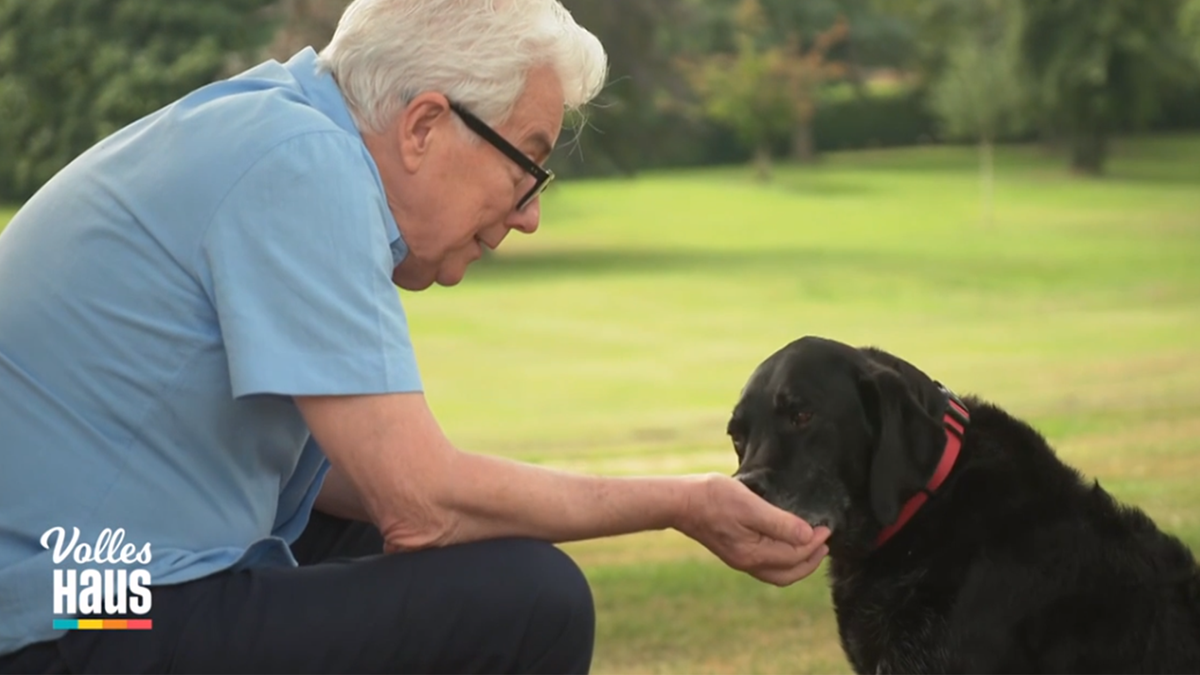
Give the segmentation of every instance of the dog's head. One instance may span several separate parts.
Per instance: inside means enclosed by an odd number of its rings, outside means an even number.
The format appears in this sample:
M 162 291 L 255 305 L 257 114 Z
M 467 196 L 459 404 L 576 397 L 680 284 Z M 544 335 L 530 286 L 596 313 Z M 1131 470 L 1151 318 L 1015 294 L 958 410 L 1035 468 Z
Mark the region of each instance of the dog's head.
M 935 382 L 909 363 L 874 348 L 858 349 L 835 341 L 810 336 L 794 341 L 767 358 L 749 377 L 727 427 L 740 463 L 735 476 L 763 498 L 815 525 L 826 525 L 834 532 L 830 539 L 831 556 L 869 551 L 878 532 L 896 520 L 904 503 L 925 486 L 939 461 L 946 438 L 942 420 L 946 400 Z

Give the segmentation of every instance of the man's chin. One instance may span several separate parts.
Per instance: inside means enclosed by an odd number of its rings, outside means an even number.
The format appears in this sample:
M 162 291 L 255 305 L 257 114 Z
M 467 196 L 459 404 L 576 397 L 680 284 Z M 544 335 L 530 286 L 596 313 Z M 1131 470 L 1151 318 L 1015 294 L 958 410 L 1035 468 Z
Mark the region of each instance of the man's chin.
M 431 266 L 424 266 L 405 269 L 404 263 L 393 271 L 392 281 L 395 286 L 408 291 L 420 291 L 428 288 L 435 284 L 445 287 L 457 286 L 464 279 L 468 267 L 473 260 L 452 260 L 444 262 L 435 268 Z
M 430 287 L 435 281 L 433 275 L 419 275 L 408 273 L 403 273 L 398 269 L 393 271 L 392 280 L 393 285 L 403 290 L 410 291 L 421 291 Z
M 472 252 L 466 255 L 454 256 L 444 261 L 435 274 L 436 282 L 439 286 L 448 287 L 456 286 L 463 281 L 470 266 L 482 257 Z
M 466 265 L 452 270 L 440 271 L 436 278 L 436 282 L 439 286 L 446 287 L 452 287 L 457 285 L 465 278 L 466 270 Z
M 406 268 L 403 264 L 393 270 L 392 279 L 393 285 L 403 290 L 410 291 L 421 291 L 427 289 L 435 282 L 437 275 L 434 270 L 422 269 L 415 266 Z
M 434 282 L 433 280 L 416 281 L 408 279 L 398 280 L 394 277 L 393 280 L 393 284 L 399 289 L 412 292 L 425 290 L 432 286 Z

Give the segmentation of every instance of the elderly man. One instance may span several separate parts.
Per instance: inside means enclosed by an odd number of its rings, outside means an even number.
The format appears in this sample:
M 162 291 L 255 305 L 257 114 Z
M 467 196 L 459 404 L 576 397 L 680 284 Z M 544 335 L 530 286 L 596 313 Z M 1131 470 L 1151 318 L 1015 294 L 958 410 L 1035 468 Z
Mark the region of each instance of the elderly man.
M 591 663 L 594 616 L 590 591 L 579 569 L 553 543 L 672 527 L 693 538 L 730 566 L 778 586 L 801 580 L 820 564 L 827 533 L 767 504 L 732 478 L 717 475 L 623 478 L 571 474 L 461 450 L 444 436 L 426 403 L 396 286 L 410 290 L 459 283 L 468 265 L 514 230 L 532 234 L 539 224 L 539 195 L 552 177 L 544 168 L 567 111 L 585 105 L 603 84 L 604 50 L 555 0 L 359 0 L 348 7 L 330 44 L 205 87 L 113 134 L 66 167 L 17 213 L 0 241 L 0 671 L 585 672 Z M 125 621 L 123 630 L 69 630 L 96 616 Z

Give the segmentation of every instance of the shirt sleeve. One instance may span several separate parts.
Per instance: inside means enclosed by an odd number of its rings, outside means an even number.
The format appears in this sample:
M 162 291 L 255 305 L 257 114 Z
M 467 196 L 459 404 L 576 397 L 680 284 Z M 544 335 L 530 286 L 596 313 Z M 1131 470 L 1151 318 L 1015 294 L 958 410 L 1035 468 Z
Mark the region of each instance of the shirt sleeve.
M 360 142 L 344 133 L 322 132 L 301 135 L 277 145 L 244 173 L 219 207 L 204 237 L 202 263 L 207 268 L 210 298 L 214 304 L 227 357 L 234 398 L 256 394 L 303 395 L 340 395 L 419 391 L 421 384 L 400 296 L 391 281 L 393 262 L 389 238 L 390 214 L 376 175 Z

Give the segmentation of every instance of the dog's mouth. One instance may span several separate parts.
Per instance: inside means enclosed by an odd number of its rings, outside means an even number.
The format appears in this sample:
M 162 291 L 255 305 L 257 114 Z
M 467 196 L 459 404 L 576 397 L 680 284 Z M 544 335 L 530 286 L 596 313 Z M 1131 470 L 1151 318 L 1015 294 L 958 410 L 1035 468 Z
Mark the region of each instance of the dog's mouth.
M 769 501 L 782 509 L 799 517 L 814 528 L 819 527 L 824 527 L 835 533 L 841 525 L 841 520 L 836 513 L 824 510 L 819 510 L 803 506 L 797 497 L 789 495 L 782 498 L 770 498 Z
M 799 486 L 782 486 L 778 476 L 761 469 L 735 473 L 734 477 L 742 481 L 749 489 L 769 503 L 800 518 L 814 528 L 823 527 L 835 534 L 845 524 L 843 515 L 849 503 L 844 499 L 828 494 L 828 490 L 819 490 L 805 489 Z
M 800 493 L 794 490 L 781 489 L 768 477 L 763 476 L 760 472 L 745 474 L 735 473 L 734 477 L 742 481 L 755 493 L 774 506 L 797 516 L 813 527 L 825 527 L 834 533 L 843 523 L 835 505 L 826 503 L 814 505 L 811 499 L 803 499 Z
M 838 521 L 834 516 L 826 514 L 814 514 L 802 511 L 798 512 L 792 511 L 794 513 L 814 528 L 820 527 L 824 527 L 832 533 L 838 529 Z

